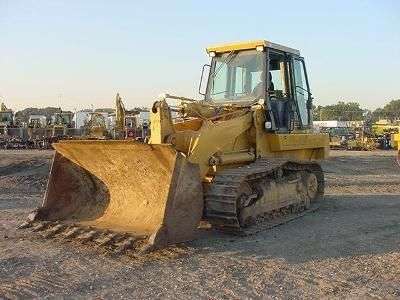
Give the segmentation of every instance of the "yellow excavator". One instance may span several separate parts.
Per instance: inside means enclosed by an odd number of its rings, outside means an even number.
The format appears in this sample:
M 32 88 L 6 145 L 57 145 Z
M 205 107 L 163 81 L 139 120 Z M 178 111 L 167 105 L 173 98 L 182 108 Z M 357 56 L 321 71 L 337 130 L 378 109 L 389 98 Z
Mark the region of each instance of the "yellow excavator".
M 302 213 L 314 205 L 324 192 L 324 176 L 318 161 L 329 155 L 329 139 L 327 135 L 312 133 L 312 98 L 304 61 L 298 50 L 263 40 L 216 45 L 206 49 L 212 63 L 204 66 L 199 91 L 205 96 L 202 101 L 166 94 L 153 104 L 151 111 L 151 136 L 148 144 L 131 141 L 64 141 L 54 144 L 55 152 L 43 205 L 31 214 L 28 221 L 20 227 L 29 227 L 47 237 L 57 237 L 102 245 L 119 252 L 130 249 L 145 251 L 195 239 L 201 220 L 220 230 L 240 232 L 260 224 L 270 218 L 278 219 Z
M 136 116 L 140 113 L 138 110 L 126 110 L 123 102 L 121 97 L 117 92 L 116 99 L 116 113 L 114 133 L 114 139 L 126 139 L 130 138 L 132 139 L 136 138 L 137 124 L 137 120 Z

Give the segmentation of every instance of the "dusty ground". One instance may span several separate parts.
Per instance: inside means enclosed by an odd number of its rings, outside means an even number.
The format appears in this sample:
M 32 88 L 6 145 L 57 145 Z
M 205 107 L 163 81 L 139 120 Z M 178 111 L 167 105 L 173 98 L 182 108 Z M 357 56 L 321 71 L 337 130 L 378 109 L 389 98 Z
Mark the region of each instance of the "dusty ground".
M 400 169 L 394 161 L 394 152 L 332 152 L 332 158 L 323 164 L 326 173 L 327 185 L 326 197 L 320 209 L 292 222 L 250 237 L 236 237 L 210 232 L 204 234 L 196 241 L 183 246 L 164 251 L 162 255 L 150 256 L 139 260 L 128 256 L 118 257 L 105 254 L 97 250 L 55 241 L 47 241 L 29 236 L 28 231 L 18 231 L 14 228 L 24 220 L 28 212 L 41 203 L 52 152 L 34 151 L 1 151 L 0 156 L 0 298 L 90 297 L 97 298 L 234 298 L 400 298 Z

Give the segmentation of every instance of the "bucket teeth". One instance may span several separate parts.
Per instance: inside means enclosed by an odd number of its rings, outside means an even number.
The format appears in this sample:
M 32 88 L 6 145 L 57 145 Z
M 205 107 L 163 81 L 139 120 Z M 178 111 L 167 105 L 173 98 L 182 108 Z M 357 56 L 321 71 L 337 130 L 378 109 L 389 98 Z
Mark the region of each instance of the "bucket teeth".
M 96 241 L 98 244 L 98 246 L 105 246 L 109 245 L 118 238 L 119 234 L 115 233 L 109 233 L 109 234 L 102 238 L 97 239 Z
M 136 239 L 132 237 L 129 237 L 127 238 L 117 245 L 117 248 L 115 249 L 115 253 L 117 253 L 117 254 L 125 252 L 127 250 L 132 248 Z
M 36 232 L 44 230 L 48 227 L 49 223 L 50 222 L 41 222 L 39 223 L 32 228 L 32 231 Z
M 100 234 L 101 233 L 95 230 L 90 230 L 89 232 L 85 232 L 81 234 L 77 237 L 77 239 L 83 242 L 90 241 L 94 239 L 94 238 Z
M 105 247 L 117 254 L 122 254 L 130 249 L 139 247 L 138 241 L 144 241 L 148 237 L 142 235 L 134 236 L 128 233 L 118 232 L 114 232 L 110 230 L 103 230 L 90 227 L 84 227 L 78 225 L 80 224 L 43 221 L 41 222 L 26 222 L 30 224 L 23 224 L 24 226 L 31 227 L 31 231 L 39 232 L 42 237 L 47 239 L 56 236 L 69 240 L 73 239 L 82 243 L 91 242 L 95 243 L 95 247 Z
M 30 221 L 26 221 L 24 222 L 17 227 L 17 229 L 24 229 L 32 227 L 33 223 Z
M 66 232 L 64 234 L 64 238 L 72 238 L 76 236 L 81 233 L 82 229 L 80 227 L 74 226 L 73 227 L 69 227 L 71 228 Z
M 56 225 L 52 227 L 45 233 L 43 235 L 44 238 L 50 238 L 59 233 L 68 227 L 64 224 L 56 224 Z

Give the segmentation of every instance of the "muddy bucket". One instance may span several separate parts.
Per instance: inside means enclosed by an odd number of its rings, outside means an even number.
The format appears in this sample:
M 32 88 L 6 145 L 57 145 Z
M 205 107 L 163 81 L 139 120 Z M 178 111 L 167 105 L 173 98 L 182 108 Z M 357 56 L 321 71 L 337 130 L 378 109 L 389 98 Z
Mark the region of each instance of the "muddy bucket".
M 183 154 L 175 150 L 169 145 L 153 145 L 138 143 L 134 141 L 63 141 L 52 145 L 56 151 L 52 165 L 47 189 L 42 207 L 38 211 L 35 220 L 60 221 L 102 230 L 109 230 L 146 238 L 149 244 L 158 248 L 171 244 L 192 240 L 196 233 L 203 209 L 202 188 L 198 166 L 188 162 Z

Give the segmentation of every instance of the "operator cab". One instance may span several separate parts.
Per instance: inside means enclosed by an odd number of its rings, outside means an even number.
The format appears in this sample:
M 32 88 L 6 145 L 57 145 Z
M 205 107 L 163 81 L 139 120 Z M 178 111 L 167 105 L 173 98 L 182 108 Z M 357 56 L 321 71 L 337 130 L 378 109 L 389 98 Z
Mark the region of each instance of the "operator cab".
M 312 124 L 311 112 L 312 106 L 312 100 L 304 60 L 297 50 L 262 40 L 240 43 L 221 45 L 207 48 L 207 51 L 212 58 L 209 73 L 206 90 L 204 94 L 205 100 L 217 103 L 236 103 L 240 104 L 255 103 L 264 103 L 266 108 L 266 120 L 265 127 L 267 131 L 278 132 L 288 132 L 298 129 L 310 128 Z

